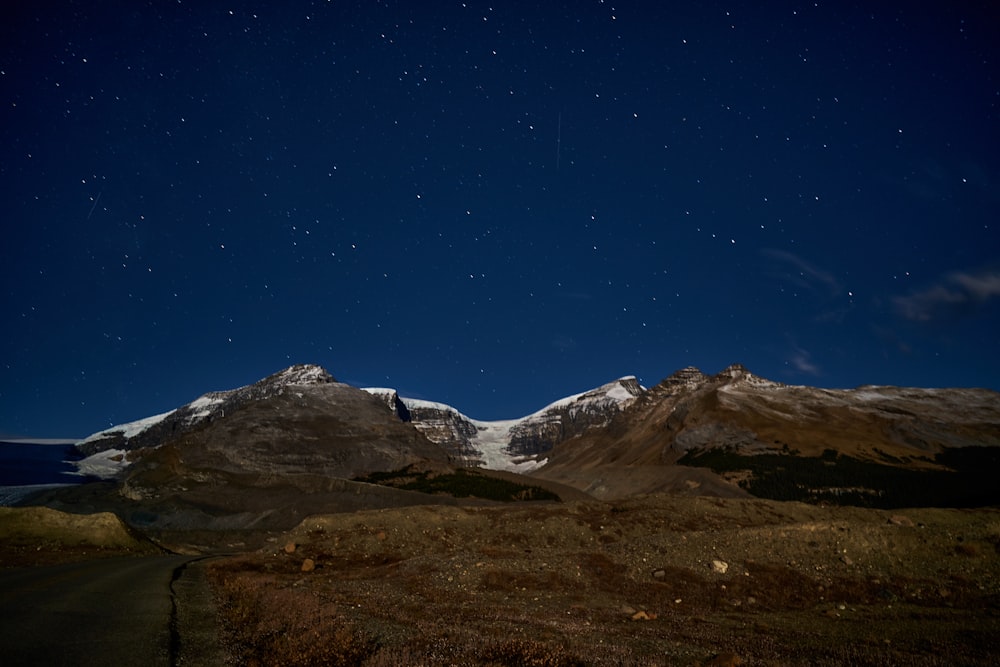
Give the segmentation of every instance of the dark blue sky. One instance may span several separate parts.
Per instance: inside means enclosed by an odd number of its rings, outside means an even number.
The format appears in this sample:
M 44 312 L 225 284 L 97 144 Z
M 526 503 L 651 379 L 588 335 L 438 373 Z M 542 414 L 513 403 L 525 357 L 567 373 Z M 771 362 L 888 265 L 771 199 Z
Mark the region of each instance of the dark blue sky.
M 651 385 L 686 364 L 713 373 L 736 361 L 773 380 L 830 387 L 876 384 L 1000 387 L 1000 27 L 989 3 L 774 2 L 762 11 L 751 3 L 491 3 L 469 2 L 158 2 L 5 3 L 0 12 L 0 185 L 2 189 L 0 435 L 77 436 L 176 407 L 209 390 L 237 387 L 297 362 L 320 363 L 342 381 L 450 403 L 475 418 L 514 417 L 628 373 Z

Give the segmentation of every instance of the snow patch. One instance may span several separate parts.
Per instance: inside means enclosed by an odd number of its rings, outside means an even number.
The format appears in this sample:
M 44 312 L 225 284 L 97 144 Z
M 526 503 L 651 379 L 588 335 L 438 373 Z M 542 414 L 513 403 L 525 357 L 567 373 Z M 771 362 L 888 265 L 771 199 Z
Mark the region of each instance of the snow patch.
M 624 402 L 633 400 L 635 397 L 621 382 L 617 382 L 614 386 L 610 388 L 606 394 L 608 398 L 618 402 Z M 636 380 L 633 376 L 632 378 L 623 378 L 623 380 Z
M 120 434 L 126 439 L 130 439 L 159 423 L 177 410 L 170 410 L 170 411 L 124 424 L 118 425 L 93 434 L 77 444 L 82 444 L 97 441 Z
M 418 411 L 433 412 L 451 416 L 446 418 L 422 418 L 414 420 L 414 425 L 433 441 L 439 443 L 450 439 L 451 422 L 463 422 L 475 428 L 475 434 L 468 437 L 466 441 L 469 447 L 476 452 L 482 468 L 496 470 L 503 470 L 524 473 L 544 465 L 547 460 L 515 455 L 509 449 L 514 430 L 524 426 L 532 426 L 561 420 L 567 412 L 570 419 L 575 419 L 578 414 L 597 407 L 600 412 L 615 405 L 622 410 L 637 398 L 630 386 L 638 387 L 639 391 L 646 390 L 639 385 L 635 376 L 625 376 L 600 387 L 562 398 L 529 415 L 514 419 L 484 421 L 470 418 L 452 406 L 438 402 L 404 397 L 400 399 L 412 415 Z M 372 387 L 363 390 L 376 395 L 398 395 L 394 389 Z
M 420 399 L 414 399 L 401 397 L 401 399 L 408 409 L 434 409 L 442 411 L 454 413 L 462 417 L 471 422 L 475 421 L 465 415 L 453 407 L 446 404 Z
M 497 470 L 514 470 L 510 455 L 507 450 L 510 439 L 510 430 L 522 420 L 480 421 L 470 420 L 477 430 L 477 434 L 471 440 L 471 444 L 480 454 L 482 461 L 482 467 Z
M 361 390 L 377 396 L 389 395 L 388 396 L 393 395 L 397 393 L 395 389 L 390 388 L 378 387 L 366 387 Z
M 332 379 L 328 372 L 320 366 L 314 365 L 297 365 L 288 368 L 280 372 L 273 377 L 274 381 L 281 384 L 292 385 L 301 385 L 322 384 L 330 382 Z
M 92 476 L 104 479 L 112 479 L 118 476 L 128 465 L 125 456 L 125 450 L 109 449 L 94 454 L 79 461 L 73 462 L 77 469 L 75 474 L 83 476 Z
M 208 417 L 216 406 L 224 402 L 224 398 L 220 396 L 212 396 L 206 395 L 196 399 L 186 406 L 191 412 L 188 418 L 188 423 L 192 423 L 198 420 Z

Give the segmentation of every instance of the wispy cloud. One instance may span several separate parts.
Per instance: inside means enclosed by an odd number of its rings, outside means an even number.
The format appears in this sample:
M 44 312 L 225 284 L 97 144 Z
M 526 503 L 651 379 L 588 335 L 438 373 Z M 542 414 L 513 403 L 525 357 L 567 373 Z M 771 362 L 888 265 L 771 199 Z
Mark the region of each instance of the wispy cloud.
M 833 274 L 809 262 L 796 254 L 782 250 L 765 248 L 760 251 L 763 256 L 776 262 L 782 269 L 778 277 L 797 286 L 810 289 L 823 288 L 832 296 L 838 295 L 842 290 L 841 286 Z
M 797 372 L 808 375 L 817 376 L 821 374 L 820 368 L 811 360 L 811 356 L 809 352 L 801 348 L 795 347 L 788 361 Z
M 977 272 L 957 272 L 950 274 L 939 282 L 923 290 L 904 296 L 894 297 L 893 302 L 897 313 L 906 319 L 919 322 L 926 322 L 955 317 L 981 306 L 1000 295 L 1000 270 L 991 269 Z
M 963 287 L 977 300 L 984 301 L 996 296 L 1000 296 L 1000 272 L 995 271 L 976 274 L 958 273 L 953 275 L 953 280 Z

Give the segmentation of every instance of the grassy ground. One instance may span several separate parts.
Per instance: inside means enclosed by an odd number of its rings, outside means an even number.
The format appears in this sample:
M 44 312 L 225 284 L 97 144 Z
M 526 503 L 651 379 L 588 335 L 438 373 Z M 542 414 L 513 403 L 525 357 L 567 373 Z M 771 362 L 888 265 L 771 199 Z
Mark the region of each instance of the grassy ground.
M 12 508 L 0 506 L 0 567 L 30 567 L 97 558 L 127 555 L 139 556 L 161 554 L 161 550 L 127 527 L 112 513 L 72 514 L 41 507 Z
M 1000 660 L 1000 512 L 989 510 L 869 510 L 762 501 L 652 496 L 611 505 L 593 502 L 468 508 L 418 507 L 313 517 L 262 551 L 216 562 L 211 569 L 233 663 L 250 665 L 727 665 L 991 665 Z

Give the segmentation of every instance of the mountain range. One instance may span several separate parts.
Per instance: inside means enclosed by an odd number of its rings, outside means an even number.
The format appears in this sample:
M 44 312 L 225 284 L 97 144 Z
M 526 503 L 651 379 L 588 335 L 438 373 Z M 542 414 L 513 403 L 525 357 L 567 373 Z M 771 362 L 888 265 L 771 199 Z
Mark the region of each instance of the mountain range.
M 359 389 L 336 381 L 326 370 L 314 365 L 295 365 L 250 385 L 232 390 L 210 392 L 175 410 L 110 428 L 91 435 L 76 445 L 91 457 L 80 464 L 84 471 L 99 474 L 109 468 L 102 463 L 113 457 L 120 463 L 119 469 L 128 466 L 125 453 L 157 447 L 211 426 L 213 435 L 220 428 L 216 422 L 226 422 L 227 434 L 217 442 L 242 443 L 238 456 L 247 461 L 253 460 L 253 442 L 273 443 L 290 435 L 302 441 L 283 450 L 312 441 L 333 442 L 345 436 L 350 443 L 368 426 L 387 420 L 399 431 L 399 424 L 408 424 L 437 447 L 421 452 L 427 460 L 443 459 L 458 465 L 525 472 L 544 464 L 544 456 L 555 444 L 605 424 L 645 392 L 634 377 L 624 377 L 586 392 L 563 398 L 528 416 L 512 420 L 486 421 L 473 419 L 445 404 L 400 397 L 395 390 L 384 388 Z M 330 469 L 326 460 L 324 472 L 341 476 L 379 470 L 379 466 L 359 465 L 357 469 Z M 321 424 L 320 417 L 354 420 L 365 426 L 345 432 L 343 424 Z M 233 432 L 233 425 L 247 420 L 254 421 L 253 435 Z M 417 460 L 390 456 L 384 463 L 397 466 Z M 262 425 L 277 420 L 281 425 L 269 431 Z M 372 414 L 371 407 L 377 404 L 384 409 Z M 406 428 L 407 438 L 414 438 L 413 428 Z M 358 451 L 366 451 L 372 446 L 366 442 Z
M 499 421 L 479 421 L 448 405 L 402 397 L 389 388 L 362 389 L 338 382 L 318 365 L 295 365 L 243 388 L 210 392 L 175 410 L 96 433 L 76 445 L 88 456 L 78 464 L 82 472 L 109 478 L 105 484 L 51 491 L 41 502 L 54 506 L 111 509 L 145 530 L 284 529 L 308 514 L 402 505 L 538 498 L 591 498 L 612 501 L 652 492 L 729 497 L 761 497 L 877 506 L 986 504 L 998 502 L 991 479 L 1000 462 L 1000 393 L 981 389 L 924 389 L 872 386 L 838 390 L 786 385 L 765 379 L 736 364 L 711 377 L 694 368 L 683 368 L 650 389 L 629 376 L 557 401 L 524 418 Z

